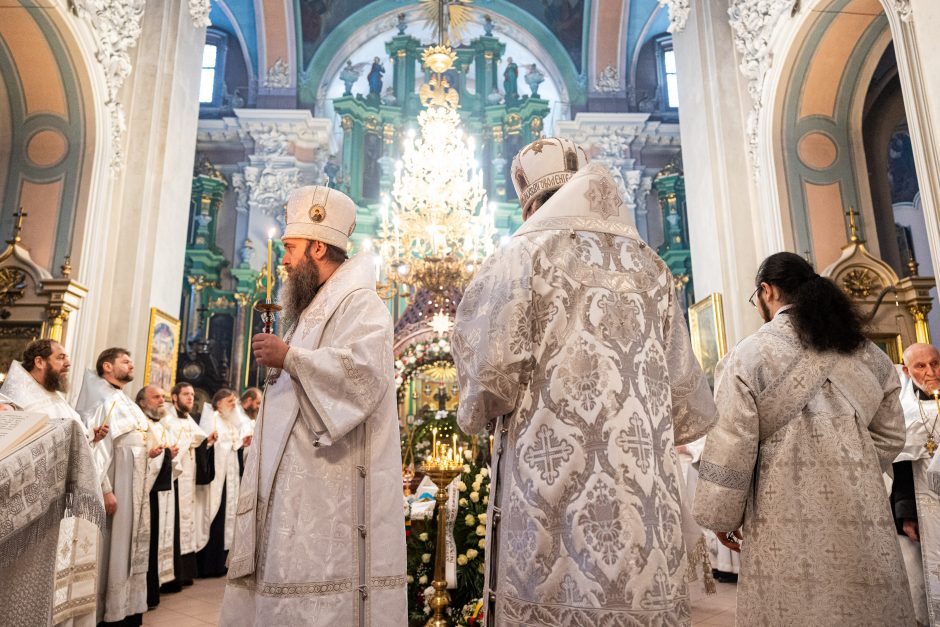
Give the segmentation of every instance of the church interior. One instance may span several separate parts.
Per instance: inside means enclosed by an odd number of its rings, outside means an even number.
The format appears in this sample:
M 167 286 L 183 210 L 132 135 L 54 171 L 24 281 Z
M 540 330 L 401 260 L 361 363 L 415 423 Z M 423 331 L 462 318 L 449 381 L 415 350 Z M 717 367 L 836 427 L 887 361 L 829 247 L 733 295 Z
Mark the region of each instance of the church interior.
M 409 625 L 424 624 L 433 614 L 437 520 L 422 464 L 442 440 L 467 455 L 456 514 L 450 518 L 456 574 L 445 625 L 477 625 L 484 585 L 485 527 L 492 437 L 462 434 L 456 419 L 461 394 L 450 339 L 463 291 L 486 258 L 508 242 L 524 222 L 511 170 L 514 154 L 541 138 L 568 138 L 583 148 L 590 162 L 608 168 L 642 240 L 664 260 L 699 363 L 712 384 L 719 359 L 764 322 L 749 302 L 760 260 L 779 251 L 795 252 L 844 291 L 866 320 L 865 334 L 898 365 L 907 346 L 940 337 L 940 309 L 934 305 L 940 260 L 940 71 L 930 60 L 940 56 L 940 4 L 934 0 L 472 0 L 6 0 L 0 3 L 0 230 L 0 372 L 6 372 L 31 340 L 45 337 L 60 343 L 72 362 L 69 402 L 77 401 L 82 375 L 107 346 L 126 346 L 139 375 L 127 389 L 191 383 L 198 409 L 221 389 L 264 388 L 267 369 L 252 354 L 252 338 L 269 323 L 258 305 L 271 302 L 288 278 L 282 260 L 286 202 L 294 188 L 319 184 L 347 194 L 357 206 L 350 252 L 374 255 L 376 291 L 391 313 L 406 514 Z M 710 561 L 690 584 L 693 625 L 733 625 L 738 563 L 710 539 Z M 144 614 L 143 625 L 218 625 L 221 580 L 205 580 Z M 718 595 L 703 592 L 717 576 Z

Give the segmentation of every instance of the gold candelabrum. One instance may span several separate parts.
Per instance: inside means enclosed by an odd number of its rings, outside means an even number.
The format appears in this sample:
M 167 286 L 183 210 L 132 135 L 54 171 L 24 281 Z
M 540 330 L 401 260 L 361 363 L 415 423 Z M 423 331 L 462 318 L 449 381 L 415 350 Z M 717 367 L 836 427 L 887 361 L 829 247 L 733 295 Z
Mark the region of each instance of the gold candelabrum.
M 422 469 L 438 487 L 436 498 L 437 534 L 433 587 L 435 592 L 428 604 L 433 612 L 431 619 L 426 623 L 426 627 L 449 627 L 445 612 L 450 603 L 445 572 L 446 542 L 446 509 L 448 498 L 447 486 L 463 471 L 463 458 L 462 451 L 437 443 L 436 432 L 432 455 L 424 461 Z

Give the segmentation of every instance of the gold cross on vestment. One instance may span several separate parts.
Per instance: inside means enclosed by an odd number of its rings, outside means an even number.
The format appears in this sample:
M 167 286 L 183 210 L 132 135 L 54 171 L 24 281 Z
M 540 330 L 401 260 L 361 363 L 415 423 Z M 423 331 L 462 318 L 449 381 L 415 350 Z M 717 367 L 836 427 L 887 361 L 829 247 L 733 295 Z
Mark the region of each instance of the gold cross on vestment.
M 542 139 L 539 139 L 532 143 L 523 153 L 524 154 L 530 150 L 537 154 L 541 153 L 545 146 L 549 145 L 550 142 L 546 141 Z

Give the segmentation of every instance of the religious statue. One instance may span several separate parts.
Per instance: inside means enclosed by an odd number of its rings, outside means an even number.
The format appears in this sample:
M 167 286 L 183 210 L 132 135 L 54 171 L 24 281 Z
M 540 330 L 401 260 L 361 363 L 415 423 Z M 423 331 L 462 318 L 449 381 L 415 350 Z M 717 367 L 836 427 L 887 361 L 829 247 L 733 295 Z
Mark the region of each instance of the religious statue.
M 254 245 L 251 239 L 246 239 L 243 244 L 239 252 L 242 266 L 250 267 L 253 263 L 255 255 L 255 250 Z
M 491 37 L 493 34 L 493 30 L 494 24 L 492 18 L 488 15 L 484 15 L 484 30 L 485 36 Z
M 345 87 L 344 96 L 348 96 L 352 95 L 352 87 L 359 79 L 363 70 L 368 63 L 359 63 L 354 65 L 351 60 L 347 60 L 345 67 L 342 70 L 339 75 L 340 80 L 344 83 Z
M 498 105 L 502 100 L 502 96 L 498 89 L 498 87 L 494 84 L 490 93 L 487 97 L 487 103 L 491 105 Z
M 407 27 L 406 20 L 406 13 L 399 13 L 397 16 L 397 25 L 398 35 L 404 35 L 406 31 Z
M 519 72 L 517 64 L 514 63 L 512 57 L 507 57 L 507 66 L 503 74 L 504 81 L 503 83 L 506 103 L 509 104 L 513 103 L 519 99 L 518 88 L 518 80 Z
M 369 84 L 369 95 L 377 98 L 381 96 L 383 83 L 382 77 L 385 72 L 384 68 L 380 61 L 379 57 L 375 57 L 367 77 Z
M 326 178 L 326 185 L 333 189 L 337 189 L 338 177 L 341 168 L 336 155 L 332 153 L 328 158 L 326 163 L 323 168 L 324 174 Z
M 537 67 L 534 63 L 529 66 L 524 78 L 531 92 L 531 97 L 535 98 L 539 98 L 538 90 L 539 86 L 545 79 L 544 75 Z

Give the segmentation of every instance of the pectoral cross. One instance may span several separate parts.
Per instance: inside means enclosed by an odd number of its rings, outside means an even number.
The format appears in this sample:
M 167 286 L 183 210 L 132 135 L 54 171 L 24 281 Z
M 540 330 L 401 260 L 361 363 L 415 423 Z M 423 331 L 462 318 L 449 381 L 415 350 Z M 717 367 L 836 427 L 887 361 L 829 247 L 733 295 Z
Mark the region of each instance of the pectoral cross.
M 934 457 L 933 456 L 935 452 L 938 447 L 938 445 L 935 441 L 932 435 L 928 435 L 927 441 L 926 442 L 925 447 L 930 457 Z

